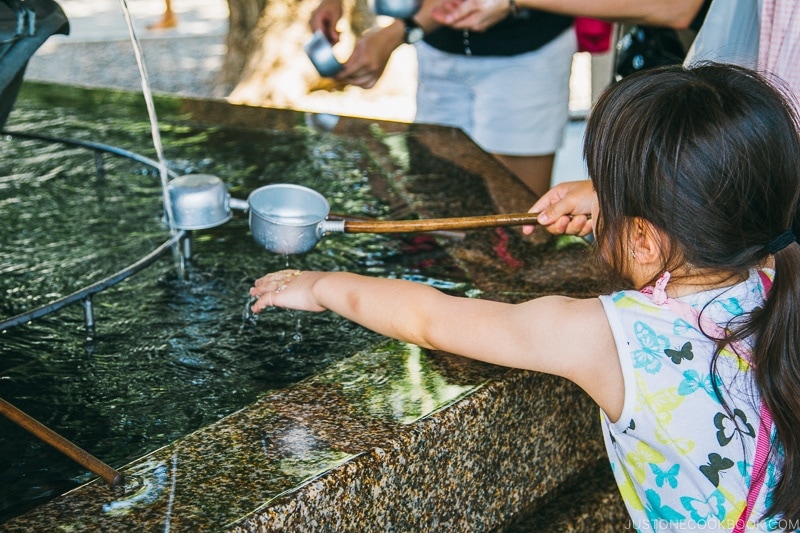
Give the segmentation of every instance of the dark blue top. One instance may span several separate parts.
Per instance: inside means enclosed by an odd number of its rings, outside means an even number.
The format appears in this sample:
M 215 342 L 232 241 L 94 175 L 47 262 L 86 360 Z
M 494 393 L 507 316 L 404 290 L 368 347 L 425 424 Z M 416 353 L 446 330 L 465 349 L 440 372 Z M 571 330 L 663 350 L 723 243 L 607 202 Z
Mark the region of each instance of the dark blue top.
M 517 17 L 510 16 L 483 32 L 465 31 L 443 26 L 425 36 L 424 41 L 432 47 L 445 52 L 463 55 L 486 56 L 511 56 L 536 50 L 548 43 L 572 25 L 573 21 L 572 17 L 528 9 L 521 9 Z

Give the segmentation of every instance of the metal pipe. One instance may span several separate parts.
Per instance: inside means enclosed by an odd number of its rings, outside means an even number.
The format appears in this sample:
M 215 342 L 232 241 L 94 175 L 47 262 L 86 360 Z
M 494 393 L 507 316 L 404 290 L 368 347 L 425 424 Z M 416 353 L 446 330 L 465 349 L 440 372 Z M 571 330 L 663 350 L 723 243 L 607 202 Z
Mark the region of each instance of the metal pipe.
M 64 138 L 56 137 L 33 133 L 2 130 L 0 134 L 13 136 L 35 140 L 39 140 L 49 142 L 56 142 L 110 153 L 124 157 L 152 167 L 156 169 L 160 169 L 160 163 L 157 161 L 124 149 L 117 147 L 100 143 Z M 179 176 L 174 172 L 168 169 L 167 172 L 173 178 Z
M 47 427 L 0 397 L 0 413 L 13 422 L 65 455 L 69 457 L 100 477 L 108 483 L 115 486 L 122 486 L 125 477 L 119 472 L 62 436 Z
M 191 260 L 192 256 L 192 246 L 191 231 L 187 231 L 185 238 L 181 240 L 183 245 L 182 250 L 182 255 L 183 259 L 187 261 Z
M 94 294 L 112 286 L 137 273 L 151 264 L 163 254 L 170 249 L 184 237 L 187 232 L 180 230 L 167 241 L 144 257 L 120 271 L 110 276 L 65 297 L 28 312 L 20 314 L 0 322 L 0 331 L 12 328 L 59 310 L 71 304 L 85 299 Z
M 95 333 L 95 325 L 93 311 L 93 307 L 91 295 L 88 295 L 83 301 L 85 327 L 89 336 L 93 337 Z
M 229 198 L 229 207 L 236 210 L 247 211 L 249 208 L 249 203 L 245 200 L 238 199 L 234 198 Z
M 103 152 L 99 150 L 93 150 L 94 155 L 96 174 L 98 184 L 104 184 L 106 180 L 106 175 L 104 163 Z

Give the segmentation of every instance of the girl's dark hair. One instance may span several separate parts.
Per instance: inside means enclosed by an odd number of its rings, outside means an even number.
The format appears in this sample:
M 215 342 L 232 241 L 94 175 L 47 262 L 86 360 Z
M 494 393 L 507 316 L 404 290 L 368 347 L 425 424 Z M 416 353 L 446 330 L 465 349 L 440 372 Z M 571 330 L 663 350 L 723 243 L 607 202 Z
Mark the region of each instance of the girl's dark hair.
M 796 216 L 800 191 L 800 122 L 789 98 L 754 71 L 729 65 L 706 64 L 688 68 L 672 66 L 635 73 L 609 88 L 598 101 L 587 124 L 584 152 L 601 211 L 595 226 L 598 249 L 614 271 L 625 273 L 633 217 L 643 217 L 670 238 L 664 253 L 665 271 L 683 264 L 740 279 L 769 259 L 769 243 L 790 228 L 800 237 L 800 219 Z M 793 243 L 775 254 L 775 279 L 763 309 L 754 310 L 717 347 L 752 335 L 755 343 L 751 358 L 756 386 L 772 415 L 785 456 L 780 478 L 766 516 L 800 521 L 800 405 L 800 245 Z

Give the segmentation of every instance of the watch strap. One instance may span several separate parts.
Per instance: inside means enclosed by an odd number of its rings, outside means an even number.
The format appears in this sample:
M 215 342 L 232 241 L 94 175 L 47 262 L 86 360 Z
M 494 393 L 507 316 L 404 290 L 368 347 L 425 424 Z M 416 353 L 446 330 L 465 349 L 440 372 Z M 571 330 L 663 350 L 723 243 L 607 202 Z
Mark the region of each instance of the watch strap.
M 404 42 L 407 44 L 412 44 L 421 40 L 424 36 L 424 32 L 420 25 L 415 21 L 413 17 L 410 17 L 403 19 L 404 29 Z

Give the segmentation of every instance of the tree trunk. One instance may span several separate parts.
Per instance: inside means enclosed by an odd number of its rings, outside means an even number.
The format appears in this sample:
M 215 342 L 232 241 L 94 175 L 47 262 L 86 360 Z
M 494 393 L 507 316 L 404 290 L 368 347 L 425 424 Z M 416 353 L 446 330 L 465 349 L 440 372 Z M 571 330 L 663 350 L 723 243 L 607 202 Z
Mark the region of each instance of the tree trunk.
M 219 82 L 230 91 L 238 83 L 256 43 L 251 39 L 251 35 L 259 20 L 260 16 L 267 4 L 267 0 L 228 0 L 229 12 L 229 28 L 226 40 L 227 52 L 219 76 Z

